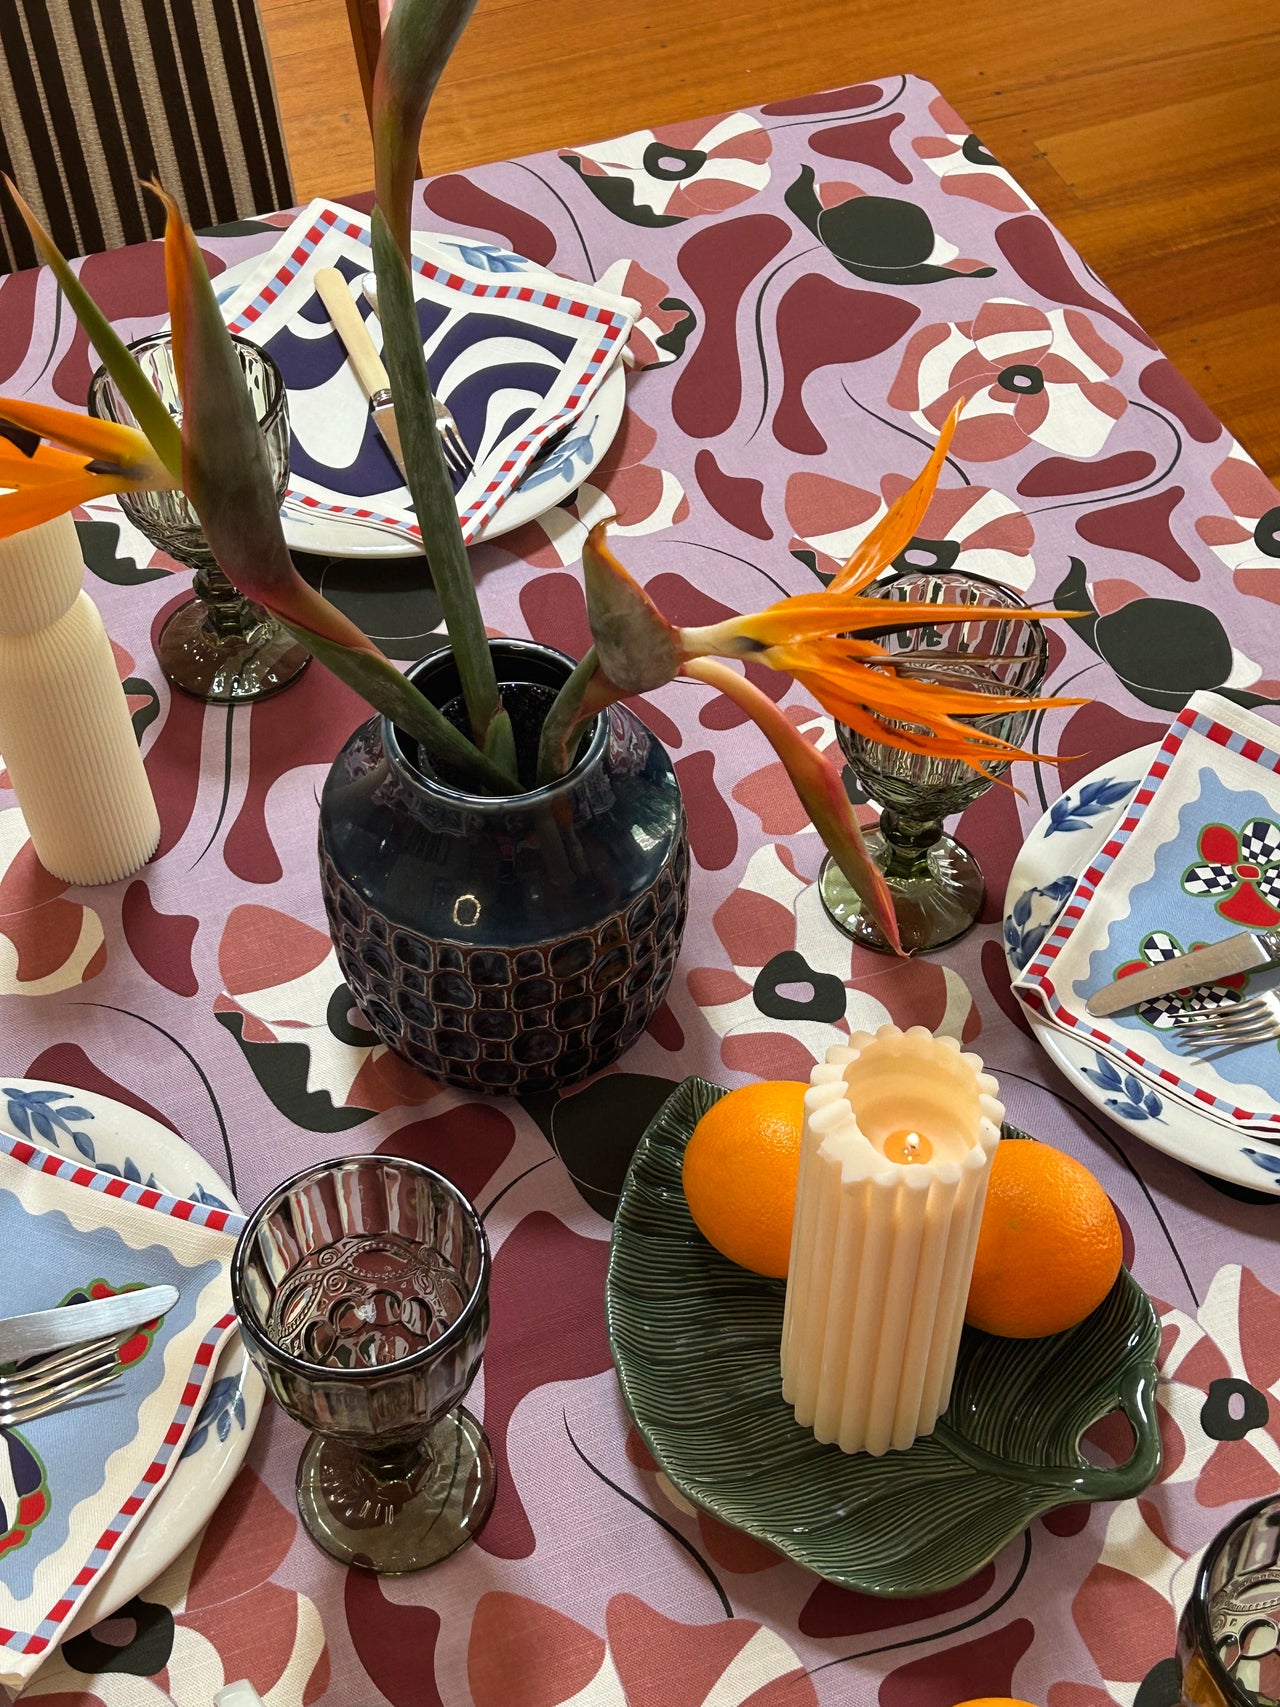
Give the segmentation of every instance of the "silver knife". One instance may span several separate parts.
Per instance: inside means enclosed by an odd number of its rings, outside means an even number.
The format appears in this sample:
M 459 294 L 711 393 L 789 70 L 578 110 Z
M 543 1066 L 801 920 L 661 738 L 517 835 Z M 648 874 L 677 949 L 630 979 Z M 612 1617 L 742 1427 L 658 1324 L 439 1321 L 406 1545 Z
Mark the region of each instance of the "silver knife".
M 1213 984 L 1238 973 L 1268 967 L 1280 962 L 1280 929 L 1254 932 L 1244 932 L 1169 959 L 1116 980 L 1095 993 L 1086 1001 L 1086 1009 L 1093 1017 L 1106 1017 L 1136 1004 L 1191 987 Z
M 169 1284 L 128 1291 L 108 1297 L 16 1316 L 0 1322 L 0 1366 L 134 1329 L 166 1314 L 179 1299 L 179 1290 Z
M 335 268 L 321 268 L 314 275 L 315 288 L 346 351 L 351 367 L 369 402 L 374 423 L 403 476 L 404 466 L 400 436 L 392 401 L 389 377 L 343 274 Z

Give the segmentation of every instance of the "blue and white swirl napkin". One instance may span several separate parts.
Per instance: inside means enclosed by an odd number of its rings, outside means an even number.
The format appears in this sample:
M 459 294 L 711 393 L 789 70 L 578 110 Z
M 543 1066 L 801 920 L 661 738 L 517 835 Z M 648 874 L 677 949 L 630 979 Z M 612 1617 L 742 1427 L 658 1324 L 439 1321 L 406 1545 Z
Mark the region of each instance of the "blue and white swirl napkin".
M 1280 985 L 1280 969 L 1270 968 L 1162 997 L 1102 1020 L 1087 1014 L 1086 1001 L 1118 977 L 1244 930 L 1280 926 L 1280 728 L 1214 694 L 1197 694 L 1172 725 L 1118 825 L 1074 885 L 1035 954 L 1013 984 L 1023 1000 L 1051 1023 L 1088 1042 L 1127 1076 L 1134 1076 L 1228 1124 L 1280 1136 L 1280 1043 L 1271 1041 L 1215 1052 L 1210 1060 L 1178 1041 L 1179 1019 L 1213 1010 L 1226 1013 L 1244 999 Z
M 640 305 L 608 291 L 570 281 L 489 245 L 413 235 L 415 295 L 434 394 L 451 410 L 476 466 L 456 492 L 463 535 L 468 544 L 483 535 L 549 441 L 566 430 L 590 403 L 625 346 Z M 402 476 L 371 421 L 368 406 L 312 282 L 316 270 L 333 266 L 349 280 L 376 347 L 381 347 L 381 328 L 359 284 L 372 268 L 369 221 L 351 210 L 320 200 L 311 203 L 221 305 L 230 329 L 268 350 L 284 373 L 292 432 L 289 501 L 318 514 L 375 522 L 404 534 L 410 549 L 420 541 Z

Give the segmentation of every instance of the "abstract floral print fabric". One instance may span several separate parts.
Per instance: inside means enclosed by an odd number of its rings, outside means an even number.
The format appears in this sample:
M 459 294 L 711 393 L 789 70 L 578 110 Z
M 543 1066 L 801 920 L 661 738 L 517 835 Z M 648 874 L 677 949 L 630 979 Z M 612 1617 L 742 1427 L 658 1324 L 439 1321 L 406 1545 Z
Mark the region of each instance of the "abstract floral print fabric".
M 693 859 L 691 921 L 670 991 L 645 1037 L 617 1068 L 551 1107 L 469 1102 L 416 1076 L 366 1029 L 332 961 L 315 864 L 316 788 L 364 707 L 317 668 L 279 698 L 233 712 L 171 694 L 153 659 L 152 634 L 187 588 L 111 507 L 80 520 L 93 591 L 112 636 L 164 824 L 158 858 L 116 888 L 68 892 L 35 865 L 12 794 L 0 795 L 0 1058 L 10 1074 L 95 1089 L 147 1109 L 215 1161 L 246 1204 L 319 1156 L 384 1149 L 442 1168 L 480 1205 L 494 1249 L 491 1336 L 473 1402 L 495 1443 L 500 1494 L 480 1542 L 438 1571 L 390 1582 L 339 1569 L 301 1535 L 292 1503 L 297 1431 L 267 1414 L 239 1483 L 206 1532 L 136 1603 L 44 1664 L 30 1691 L 55 1707 L 205 1707 L 222 1681 L 246 1675 L 273 1707 L 489 1707 L 847 1707 L 946 1707 L 963 1698 L 1012 1695 L 1052 1707 L 1166 1701 L 1176 1619 L 1193 1559 L 1235 1506 L 1274 1489 L 1280 1457 L 1278 1174 L 1258 1164 L 1256 1193 L 1203 1178 L 1110 1124 L 1050 1070 L 1008 985 L 999 906 L 1015 853 L 1029 826 L 1097 767 L 1162 737 L 1194 691 L 1220 689 L 1263 709 L 1280 701 L 1275 489 L 934 88 L 894 76 L 749 111 L 447 175 L 421 186 L 416 223 L 480 254 L 505 251 L 640 301 L 624 422 L 607 456 L 564 505 L 471 553 L 488 625 L 582 654 L 589 642 L 578 560 L 587 527 L 614 512 L 629 567 L 674 622 L 699 625 L 819 586 L 915 472 L 958 390 L 973 398 L 930 510 L 900 562 L 982 573 L 1074 618 L 1053 626 L 1048 688 L 1090 701 L 1044 718 L 1035 745 L 1063 762 L 1022 766 L 965 812 L 957 834 L 982 860 L 990 900 L 980 926 L 944 954 L 898 966 L 852 946 L 826 923 L 813 889 L 822 851 L 769 747 L 733 706 L 696 683 L 672 684 L 635 703 L 672 755 L 685 794 Z M 997 1073 L 1012 1121 L 1085 1161 L 1118 1205 L 1129 1264 L 1162 1313 L 1165 1472 L 1139 1503 L 1051 1512 L 960 1588 L 925 1599 L 881 1602 L 834 1589 L 686 1505 L 628 1429 L 610 1360 L 601 1304 L 611 1209 L 639 1131 L 681 1078 L 801 1077 L 839 1035 L 886 1019 L 960 1037 Z M 79 406 L 94 360 L 43 274 L 0 283 L 0 369 L 10 390 Z M 440 609 L 415 564 L 314 561 L 305 569 L 398 659 L 435 645 Z M 86 259 L 81 275 L 128 337 L 154 329 L 165 314 L 159 255 L 145 247 Z M 788 680 L 748 666 L 807 740 L 835 752 L 832 726 Z M 285 218 L 202 241 L 214 272 L 272 247 Z M 1128 1446 L 1103 1424 L 1090 1450 L 1120 1460 Z M 1061 895 L 1024 920 L 1027 954 Z M 1237 929 L 1204 900 L 1205 938 Z M 1061 823 L 1106 804 L 1074 793 Z M 1214 818 L 1238 835 L 1263 809 Z

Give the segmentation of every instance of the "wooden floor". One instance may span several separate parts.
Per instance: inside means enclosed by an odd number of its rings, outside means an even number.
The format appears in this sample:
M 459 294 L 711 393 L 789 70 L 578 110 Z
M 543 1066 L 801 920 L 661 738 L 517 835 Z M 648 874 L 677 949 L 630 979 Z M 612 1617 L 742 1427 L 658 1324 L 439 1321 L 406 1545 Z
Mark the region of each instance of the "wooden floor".
M 868 0 L 599 0 L 481 0 L 433 101 L 422 151 L 428 171 L 441 171 L 910 70 L 936 82 L 1106 283 L 1115 290 L 1273 479 L 1280 471 L 1280 0 Z M 371 154 L 343 0 L 262 0 L 298 193 L 343 195 L 371 185 Z

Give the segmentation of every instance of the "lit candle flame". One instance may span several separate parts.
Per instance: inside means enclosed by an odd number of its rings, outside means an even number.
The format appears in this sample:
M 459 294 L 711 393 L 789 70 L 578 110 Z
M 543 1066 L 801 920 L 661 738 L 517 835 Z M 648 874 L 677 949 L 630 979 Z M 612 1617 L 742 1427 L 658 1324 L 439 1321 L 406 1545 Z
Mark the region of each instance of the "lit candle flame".
M 901 1129 L 888 1134 L 884 1140 L 883 1151 L 886 1159 L 899 1164 L 926 1163 L 932 1158 L 933 1144 L 927 1136 L 914 1129 Z

